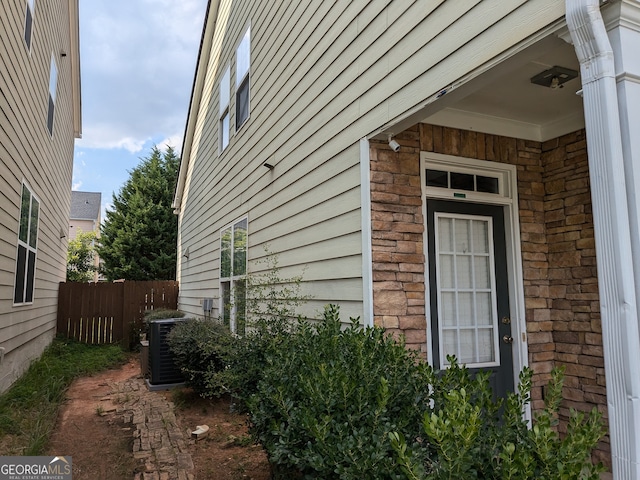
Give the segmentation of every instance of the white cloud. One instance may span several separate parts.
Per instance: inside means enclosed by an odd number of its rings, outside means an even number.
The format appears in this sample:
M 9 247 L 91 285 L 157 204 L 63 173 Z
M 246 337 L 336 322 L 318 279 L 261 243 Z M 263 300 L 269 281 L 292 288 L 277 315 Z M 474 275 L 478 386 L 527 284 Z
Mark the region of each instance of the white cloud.
M 81 29 L 83 108 L 83 138 L 77 146 L 110 149 L 123 148 L 131 152 L 139 152 L 145 143 L 154 138 L 172 138 L 184 129 L 207 0 L 140 0 L 112 0 L 107 2 L 83 2 L 81 10 Z
M 86 134 L 80 139 L 76 141 L 76 146 L 80 148 L 109 149 L 123 149 L 131 153 L 136 153 L 141 151 L 150 139 L 149 137 L 144 137 L 138 138 L 126 135 L 125 131 L 119 131 L 107 125 L 97 125 L 95 126 L 89 126 L 84 129 Z
M 81 181 L 77 181 L 72 184 L 72 190 L 75 191 L 79 191 L 83 184 L 83 182 Z
M 179 154 L 182 148 L 183 134 L 175 134 L 168 137 L 157 143 L 158 147 L 164 150 L 167 145 L 173 147 L 174 151 Z

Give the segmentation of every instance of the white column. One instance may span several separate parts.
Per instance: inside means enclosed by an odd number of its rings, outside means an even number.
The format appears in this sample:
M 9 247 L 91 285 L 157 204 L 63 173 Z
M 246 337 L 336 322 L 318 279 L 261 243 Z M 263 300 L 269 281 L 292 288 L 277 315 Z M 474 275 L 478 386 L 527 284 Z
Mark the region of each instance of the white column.
M 636 302 L 636 280 L 640 273 L 634 270 L 630 218 L 634 211 L 628 204 L 621 122 L 624 112 L 619 111 L 613 52 L 599 8 L 599 0 L 566 0 L 567 22 L 581 67 L 595 234 L 607 389 L 607 396 L 614 479 L 640 479 L 640 337 L 638 333 L 638 312 Z M 636 55 L 640 46 L 636 45 Z
M 613 4 L 605 10 L 605 21 L 613 14 L 614 19 L 607 22 L 608 35 L 614 55 L 617 93 L 627 198 L 636 298 L 640 298 L 640 0 L 622 0 Z M 640 421 L 636 418 L 634 423 L 634 438 L 630 439 L 630 446 L 635 447 L 635 478 L 640 478 L 638 463 L 640 460 Z M 636 319 L 639 325 L 632 343 L 640 351 L 640 338 L 638 338 L 640 327 L 640 315 Z M 636 363 L 631 369 L 637 383 L 640 376 L 640 366 Z M 637 397 L 638 393 L 628 393 L 636 403 L 640 401 Z
M 628 201 L 636 292 L 636 298 L 640 298 L 640 0 L 623 0 L 608 7 L 603 13 L 614 56 L 623 154 Z

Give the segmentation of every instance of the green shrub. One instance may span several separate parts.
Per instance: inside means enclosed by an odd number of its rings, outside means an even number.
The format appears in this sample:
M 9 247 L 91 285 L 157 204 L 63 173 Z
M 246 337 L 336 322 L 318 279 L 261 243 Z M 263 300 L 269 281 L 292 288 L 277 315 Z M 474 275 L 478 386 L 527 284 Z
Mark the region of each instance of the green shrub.
M 557 433 L 557 414 L 562 396 L 563 371 L 555 368 L 546 391 L 545 409 L 535 415 L 531 429 L 523 414 L 530 400 L 532 371 L 526 368 L 520 375 L 519 390 L 504 399 L 495 399 L 489 383 L 489 372 L 473 374 L 450 357 L 451 368 L 437 372 L 379 328 L 361 328 L 355 321 L 343 330 L 336 307 L 328 306 L 322 322 L 313 325 L 305 321 L 264 323 L 256 341 L 241 344 L 246 350 L 242 356 L 252 373 L 244 376 L 244 388 L 253 393 L 245 396 L 250 414 L 251 432 L 266 450 L 277 478 L 403 479 L 426 480 L 481 478 L 496 479 L 596 480 L 603 468 L 591 463 L 591 452 L 604 433 L 601 415 L 595 410 L 588 416 L 572 411 L 566 435 Z
M 258 383 L 261 378 L 266 357 L 283 348 L 290 338 L 290 334 L 296 329 L 301 318 L 296 310 L 312 297 L 302 293 L 302 276 L 282 277 L 278 262 L 278 256 L 265 247 L 265 257 L 252 262 L 253 266 L 260 268 L 261 273 L 249 273 L 246 278 L 247 292 L 246 305 L 247 323 L 248 327 L 244 336 L 238 338 L 230 360 L 229 368 L 225 373 L 226 380 L 237 402 L 236 408 L 246 411 L 246 402 L 257 390 Z
M 154 320 L 158 320 L 176 318 L 182 318 L 186 315 L 183 311 L 168 309 L 161 308 L 161 309 L 150 310 L 144 313 L 144 321 L 147 323 Z
M 401 434 L 393 433 L 389 436 L 406 476 L 412 480 L 436 479 L 483 478 L 502 479 L 597 480 L 603 466 L 591 464 L 591 452 L 604 433 L 600 414 L 594 409 L 586 422 L 584 414 L 572 411 L 566 435 L 561 439 L 557 431 L 557 412 L 560 405 L 563 380 L 563 369 L 554 369 L 548 386 L 544 410 L 534 415 L 534 426 L 530 430 L 523 416 L 525 407 L 530 398 L 532 371 L 526 368 L 520 375 L 519 392 L 509 395 L 505 401 L 493 399 L 486 372 L 472 377 L 467 370 L 451 360 L 453 365 L 439 376 L 433 386 L 433 407 L 425 412 L 422 424 L 425 437 L 433 450 L 430 463 L 418 462 Z
M 426 460 L 426 448 L 418 443 L 422 413 L 427 406 L 430 379 L 423 363 L 418 361 L 415 354 L 393 339 L 380 328 L 361 328 L 355 319 L 346 329 L 341 329 L 337 306 L 328 306 L 323 321 L 316 324 L 298 322 L 290 334 L 282 332 L 276 336 L 278 348 L 272 346 L 261 363 L 262 375 L 258 382 L 257 393 L 249 400 L 251 431 L 265 448 L 271 461 L 282 478 L 301 476 L 308 478 L 381 479 L 404 478 L 395 461 L 389 436 L 389 432 L 400 431 L 412 442 L 412 455 L 421 461 Z
M 199 394 L 204 397 L 218 397 L 228 391 L 224 375 L 235 341 L 227 327 L 215 320 L 188 319 L 176 324 L 168 335 L 168 342 L 176 365 L 183 373 L 188 384 Z
M 260 268 L 262 273 L 249 273 L 246 278 L 247 284 L 246 311 L 248 322 L 250 326 L 270 321 L 281 323 L 284 319 L 293 320 L 298 317 L 297 309 L 308 301 L 312 297 L 302 292 L 302 275 L 287 277 L 282 277 L 277 254 L 270 252 L 269 247 L 264 248 L 266 257 L 252 262 L 254 268 Z
M 294 320 L 274 316 L 270 318 L 260 318 L 253 321 L 252 326 L 245 336 L 236 338 L 233 351 L 229 358 L 229 366 L 224 375 L 225 381 L 236 401 L 236 407 L 241 411 L 247 411 L 247 401 L 257 392 L 258 384 L 263 377 L 266 358 L 271 356 L 282 350 L 287 350 L 288 346 L 292 339 L 291 335 L 298 327 L 300 319 Z

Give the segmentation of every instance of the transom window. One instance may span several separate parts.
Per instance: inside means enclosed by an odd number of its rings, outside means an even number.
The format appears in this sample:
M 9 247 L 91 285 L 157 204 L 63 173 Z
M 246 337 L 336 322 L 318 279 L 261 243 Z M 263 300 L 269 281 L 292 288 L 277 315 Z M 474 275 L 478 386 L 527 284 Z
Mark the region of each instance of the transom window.
M 500 194 L 500 185 L 498 176 L 490 176 L 468 173 L 431 169 L 426 169 L 426 186 L 468 191 L 483 193 Z
M 247 231 L 248 221 L 246 217 L 235 222 L 221 231 L 220 284 L 222 306 L 221 310 L 223 323 L 229 327 L 232 332 L 242 335 L 246 332 L 246 283 L 247 261 Z
M 248 27 L 236 51 L 236 131 L 245 123 L 249 116 L 250 86 L 250 27 Z
M 227 67 L 221 79 L 219 87 L 220 108 L 219 111 L 219 122 L 220 126 L 219 130 L 220 134 L 219 143 L 219 149 L 221 153 L 226 148 L 229 143 L 230 131 L 230 120 L 229 122 L 230 114 L 229 108 L 230 102 L 230 68 Z
M 39 202 L 24 183 L 22 188 L 20 214 L 16 261 L 14 296 L 14 304 L 18 305 L 23 304 L 29 304 L 33 302 L 35 278 L 35 269 L 37 252 L 39 209 Z

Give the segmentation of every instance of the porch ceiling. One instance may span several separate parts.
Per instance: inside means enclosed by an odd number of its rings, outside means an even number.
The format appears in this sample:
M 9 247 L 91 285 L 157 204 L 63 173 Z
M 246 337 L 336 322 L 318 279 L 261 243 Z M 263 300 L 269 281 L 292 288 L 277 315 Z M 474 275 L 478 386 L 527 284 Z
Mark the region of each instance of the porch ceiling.
M 457 100 L 424 119 L 425 123 L 440 125 L 539 141 L 544 141 L 576 130 L 584 127 L 584 117 L 581 96 L 575 93 L 581 88 L 580 76 L 564 84 L 562 88 L 553 89 L 531 83 L 530 78 L 555 65 L 579 71 L 579 64 L 573 47 L 557 37 L 535 45 L 507 61 L 518 66 L 512 69 L 503 68 L 504 72 L 493 78 L 490 83 L 473 80 L 466 85 L 460 88 L 464 90 Z M 520 55 L 526 55 L 527 60 L 519 59 Z

